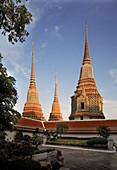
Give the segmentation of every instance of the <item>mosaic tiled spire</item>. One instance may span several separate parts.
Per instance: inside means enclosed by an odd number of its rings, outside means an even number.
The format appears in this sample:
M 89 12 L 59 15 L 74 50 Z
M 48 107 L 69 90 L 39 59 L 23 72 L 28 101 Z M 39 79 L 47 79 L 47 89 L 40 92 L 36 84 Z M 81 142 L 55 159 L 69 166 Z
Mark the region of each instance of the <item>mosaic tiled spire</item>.
M 86 23 L 86 34 L 85 38 L 86 36 L 85 42 L 85 46 L 84 55 L 83 64 L 91 64 L 90 60 L 90 56 L 88 44 L 88 23 Z
M 71 114 L 69 118 L 70 120 L 79 119 L 103 119 L 105 118 L 103 114 L 103 100 L 98 91 L 96 85 L 94 78 L 93 69 L 91 62 L 89 50 L 88 39 L 88 25 L 86 22 L 86 34 L 85 43 L 84 56 L 82 66 L 80 72 L 80 76 L 76 90 L 71 98 L 72 103 L 71 106 L 72 106 L 71 110 Z M 85 92 L 86 95 L 85 96 L 81 95 Z
M 34 67 L 34 42 L 32 42 L 32 62 L 31 73 L 30 84 L 29 89 L 27 95 L 27 100 L 24 106 L 23 115 L 25 117 L 29 117 L 34 119 L 45 120 L 44 116 L 43 115 L 41 106 L 38 99 L 38 92 L 36 88 L 35 78 Z
M 35 80 L 34 66 L 34 42 L 32 42 L 32 60 L 31 73 L 30 83 L 30 87 L 34 86 L 35 87 L 36 87 Z
M 58 86 L 57 77 L 55 73 L 55 85 L 54 96 L 54 100 L 52 106 L 52 110 L 50 114 L 49 121 L 59 120 L 63 120 L 60 108 L 60 106 L 58 98 Z

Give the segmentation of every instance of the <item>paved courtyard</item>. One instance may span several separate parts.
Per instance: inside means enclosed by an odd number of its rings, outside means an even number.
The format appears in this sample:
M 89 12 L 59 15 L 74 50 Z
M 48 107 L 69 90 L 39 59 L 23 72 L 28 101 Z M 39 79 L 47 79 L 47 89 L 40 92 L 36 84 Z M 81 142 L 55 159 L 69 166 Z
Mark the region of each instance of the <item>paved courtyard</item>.
M 67 169 L 72 170 L 117 170 L 117 152 L 112 152 L 114 153 L 108 152 L 104 152 L 85 149 L 69 147 L 64 148 L 57 146 L 59 147 L 52 147 L 50 148 L 55 148 L 61 151 L 63 156 L 65 160 L 65 164 L 64 168 L 67 170 Z M 47 148 L 47 146 L 43 146 L 41 147 Z M 48 146 L 49 148 L 51 147 L 49 146 Z

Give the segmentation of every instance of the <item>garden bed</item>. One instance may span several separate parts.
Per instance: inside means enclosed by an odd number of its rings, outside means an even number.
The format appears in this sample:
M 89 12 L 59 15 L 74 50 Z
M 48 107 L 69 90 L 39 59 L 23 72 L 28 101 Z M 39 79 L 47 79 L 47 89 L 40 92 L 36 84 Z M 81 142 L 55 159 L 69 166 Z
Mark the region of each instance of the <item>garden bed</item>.
M 106 140 L 101 140 L 104 138 L 96 137 L 98 138 L 86 139 L 88 140 L 84 139 L 69 139 L 61 138 L 61 139 L 59 138 L 55 140 L 47 140 L 47 144 L 56 145 L 61 145 L 70 146 L 83 147 L 87 148 L 100 149 L 107 149 L 107 145 Z

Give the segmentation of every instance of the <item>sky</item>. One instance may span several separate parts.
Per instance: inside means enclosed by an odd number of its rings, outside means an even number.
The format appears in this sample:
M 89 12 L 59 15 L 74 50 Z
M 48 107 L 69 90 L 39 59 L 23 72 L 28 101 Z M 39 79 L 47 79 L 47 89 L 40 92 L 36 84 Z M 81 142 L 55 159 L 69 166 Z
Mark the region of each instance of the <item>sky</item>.
M 48 120 L 54 98 L 54 73 L 57 72 L 58 78 L 58 85 L 59 99 L 61 110 L 64 120 L 68 120 L 71 112 L 71 97 L 76 89 L 80 73 L 80 71 L 84 54 L 85 36 L 85 26 L 88 21 L 88 34 L 90 55 L 97 87 L 99 92 L 103 98 L 103 111 L 106 119 L 117 119 L 117 1 L 115 0 L 44 0 L 28 0 L 28 2 L 24 2 L 33 16 L 33 21 L 27 28 L 30 34 L 24 43 L 18 43 L 13 45 L 8 42 L 7 37 L 5 37 L 0 34 L 0 51 L 3 57 L 3 65 L 7 68 L 8 74 L 16 78 L 16 88 L 18 92 L 18 100 L 15 108 L 22 114 L 24 106 L 26 102 L 28 89 L 30 82 L 30 78 L 32 50 L 32 41 L 34 41 L 35 70 L 36 87 L 39 95 L 39 99 L 45 118 Z

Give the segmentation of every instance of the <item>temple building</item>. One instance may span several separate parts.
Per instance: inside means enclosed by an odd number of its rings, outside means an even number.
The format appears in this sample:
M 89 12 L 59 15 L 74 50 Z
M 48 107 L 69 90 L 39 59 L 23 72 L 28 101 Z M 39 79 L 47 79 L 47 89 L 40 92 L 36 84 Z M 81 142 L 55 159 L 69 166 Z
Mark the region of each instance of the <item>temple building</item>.
M 54 96 L 54 100 L 52 105 L 52 109 L 50 114 L 49 121 L 59 121 L 63 120 L 61 111 L 59 102 L 58 97 L 58 86 L 57 77 L 55 74 L 55 85 Z
M 27 100 L 24 106 L 23 115 L 25 117 L 27 117 L 40 120 L 44 121 L 45 119 L 45 117 L 43 115 L 41 106 L 39 102 L 38 96 L 38 92 L 36 88 L 35 78 L 34 67 L 34 42 L 32 42 L 32 64 L 31 73 L 30 84 L 29 89 L 27 95 Z
M 35 81 L 34 66 L 34 44 L 32 44 L 32 64 L 31 75 L 30 84 L 27 96 L 27 100 L 25 105 L 24 108 L 23 116 L 19 119 L 16 125 L 15 124 L 16 129 L 28 134 L 32 136 L 35 131 L 36 128 L 38 128 L 42 134 L 44 132 L 47 130 L 49 132 L 55 132 L 58 123 L 64 124 L 64 125 L 68 126 L 68 130 L 64 134 L 72 137 L 75 136 L 77 137 L 80 136 L 87 138 L 91 137 L 97 137 L 98 133 L 97 132 L 97 127 L 102 126 L 107 126 L 110 128 L 111 132 L 111 136 L 117 144 L 117 119 L 115 120 L 111 120 L 105 119 L 104 115 L 103 114 L 103 100 L 98 91 L 96 85 L 94 78 L 93 70 L 90 58 L 89 50 L 88 45 L 88 25 L 86 25 L 86 37 L 85 44 L 84 57 L 80 73 L 79 81 L 73 96 L 71 98 L 71 114 L 69 117 L 70 120 L 63 120 L 60 108 L 60 106 L 58 98 L 58 85 L 57 78 L 55 75 L 55 80 L 54 99 L 52 104 L 52 108 L 51 112 L 49 116 L 49 121 L 46 121 L 43 115 L 41 107 L 38 100 L 38 93 L 36 87 Z M 17 132 L 9 132 L 11 133 L 7 136 L 9 140 L 13 140 L 16 133 Z
M 85 44 L 84 57 L 82 65 L 80 72 L 80 76 L 76 90 L 71 98 L 71 114 L 69 117 L 70 120 L 75 120 L 92 119 L 105 119 L 105 117 L 103 113 L 103 100 L 97 89 L 95 80 L 94 79 L 93 69 L 92 67 L 89 50 L 88 43 L 88 24 L 86 24 L 86 33 Z

